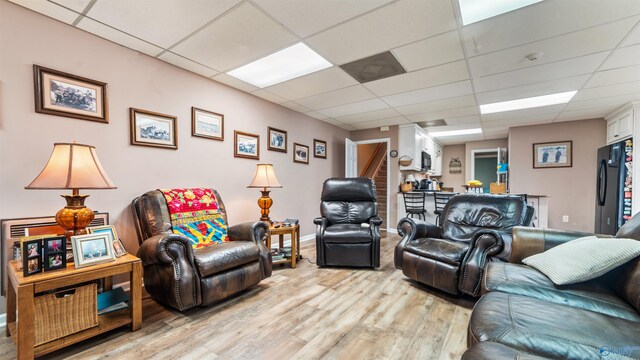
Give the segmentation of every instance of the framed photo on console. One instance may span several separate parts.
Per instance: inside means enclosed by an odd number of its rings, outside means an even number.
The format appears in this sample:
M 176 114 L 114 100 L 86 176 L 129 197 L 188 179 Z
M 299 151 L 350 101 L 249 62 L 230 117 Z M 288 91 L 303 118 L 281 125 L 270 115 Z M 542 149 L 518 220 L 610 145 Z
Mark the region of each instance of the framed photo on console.
M 58 236 L 56 237 L 45 238 L 43 246 L 44 250 L 44 271 L 57 270 L 66 268 L 66 236 Z
M 149 146 L 172 149 L 176 150 L 178 148 L 177 143 L 177 130 L 176 125 L 177 117 L 145 110 L 130 108 L 130 127 L 131 145 Z
M 268 150 L 282 152 L 287 153 L 287 131 L 282 130 L 270 127 L 267 128 L 268 132 Z
M 200 137 L 223 141 L 224 139 L 224 115 L 194 107 L 192 107 L 192 136 Z
M 89 234 L 85 235 L 81 235 L 71 236 L 75 267 L 78 268 L 114 261 L 113 246 L 108 234 Z
M 27 240 L 22 243 L 23 276 L 29 276 L 38 273 L 42 272 L 42 239 L 36 239 L 32 240 Z
M 99 122 L 108 123 L 107 84 L 99 81 L 39 66 L 33 64 L 35 91 L 35 112 Z

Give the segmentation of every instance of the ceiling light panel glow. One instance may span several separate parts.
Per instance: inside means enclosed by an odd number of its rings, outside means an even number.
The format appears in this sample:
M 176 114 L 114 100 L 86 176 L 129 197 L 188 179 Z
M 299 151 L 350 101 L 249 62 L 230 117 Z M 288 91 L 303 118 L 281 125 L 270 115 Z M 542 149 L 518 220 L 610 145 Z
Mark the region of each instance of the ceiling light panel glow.
M 482 133 L 482 129 L 480 128 L 474 128 L 472 129 L 455 130 L 447 131 L 433 132 L 429 132 L 429 136 L 430 135 L 434 137 L 441 137 L 456 136 L 465 135 L 478 134 Z
M 541 107 L 566 103 L 570 101 L 577 92 L 577 91 L 572 91 L 520 99 L 502 102 L 480 105 L 480 110 L 481 114 L 489 114 L 517 110 Z
M 227 74 L 248 83 L 258 87 L 263 88 L 327 68 L 333 65 L 315 52 L 303 43 L 301 42 L 287 48 L 267 56 L 229 72 Z
M 459 2 L 462 18 L 463 25 L 468 25 L 483 20 L 505 13 L 528 6 L 543 0 L 458 0 Z

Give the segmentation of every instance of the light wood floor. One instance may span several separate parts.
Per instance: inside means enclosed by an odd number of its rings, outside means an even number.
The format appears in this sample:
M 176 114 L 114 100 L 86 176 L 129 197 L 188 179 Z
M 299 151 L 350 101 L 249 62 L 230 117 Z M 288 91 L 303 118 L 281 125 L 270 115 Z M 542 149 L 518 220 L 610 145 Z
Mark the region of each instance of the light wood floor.
M 319 268 L 304 258 L 296 269 L 276 267 L 272 276 L 246 292 L 218 305 L 195 309 L 182 313 L 166 309 L 150 299 L 143 300 L 143 329 L 133 333 L 123 328 L 49 355 L 46 359 L 214 359 L 459 359 L 466 347 L 466 329 L 474 300 L 467 298 L 455 298 L 411 282 L 393 266 L 393 248 L 400 239 L 396 234 L 382 239 L 381 267 L 376 270 Z M 11 359 L 15 357 L 15 348 L 10 339 L 2 337 L 0 341 L 0 359 Z M 315 242 L 308 242 L 302 245 L 302 256 L 315 262 Z

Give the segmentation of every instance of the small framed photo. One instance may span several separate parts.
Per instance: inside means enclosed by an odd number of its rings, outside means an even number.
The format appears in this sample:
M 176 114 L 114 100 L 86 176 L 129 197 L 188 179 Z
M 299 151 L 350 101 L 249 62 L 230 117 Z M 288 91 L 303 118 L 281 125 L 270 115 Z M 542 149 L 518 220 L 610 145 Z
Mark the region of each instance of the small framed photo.
M 309 162 L 309 147 L 305 145 L 294 143 L 293 146 L 293 161 L 297 163 L 301 163 L 308 164 Z
M 57 270 L 66 268 L 66 236 L 58 236 L 56 237 L 49 237 L 44 239 L 43 248 L 44 246 L 44 271 Z
M 121 240 L 117 239 L 114 239 L 112 243 L 115 256 L 118 257 L 119 257 L 123 256 L 127 254 L 127 252 L 122 243 Z
M 223 141 L 224 139 L 224 115 L 194 107 L 192 107 L 192 136 L 200 137 Z
M 23 265 L 23 276 L 28 276 L 36 274 L 42 272 L 42 239 L 35 240 L 27 240 L 22 243 L 22 249 L 23 257 L 22 255 Z
M 268 150 L 282 152 L 287 153 L 287 131 L 282 130 L 270 127 L 268 127 Z
M 327 157 L 327 142 L 322 140 L 316 139 L 314 139 L 313 143 L 314 153 L 314 157 L 317 158 L 321 158 L 326 159 Z
M 99 122 L 108 123 L 108 112 L 106 83 L 35 65 L 34 65 L 35 103 L 35 112 Z
M 246 158 L 251 159 L 259 160 L 259 135 L 255 134 L 247 133 L 239 131 L 234 131 L 234 157 Z
M 157 147 L 171 149 L 177 149 L 177 130 L 176 125 L 177 117 L 145 110 L 130 108 L 130 128 L 131 144 L 136 145 Z
M 85 235 L 81 235 L 71 236 L 75 267 L 78 268 L 114 261 L 113 246 L 108 234 L 89 234 Z
M 115 228 L 113 225 L 105 225 L 103 226 L 88 227 L 87 229 L 90 234 L 106 234 L 110 237 L 108 238 L 112 241 L 120 239 L 117 235 Z
M 572 141 L 561 141 L 559 142 L 549 142 L 533 144 L 533 168 L 549 168 L 572 167 Z

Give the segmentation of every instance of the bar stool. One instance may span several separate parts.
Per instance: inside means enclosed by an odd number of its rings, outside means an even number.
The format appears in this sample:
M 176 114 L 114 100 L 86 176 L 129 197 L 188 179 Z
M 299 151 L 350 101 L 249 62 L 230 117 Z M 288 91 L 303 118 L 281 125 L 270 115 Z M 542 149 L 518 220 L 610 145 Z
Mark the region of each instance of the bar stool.
M 437 215 L 436 220 L 436 225 L 438 225 L 440 216 L 445 206 L 453 196 L 458 195 L 458 193 L 453 192 L 449 193 L 445 192 L 435 192 L 433 193 L 434 197 L 434 201 L 435 207 L 434 214 Z
M 412 217 L 417 214 L 419 219 L 426 220 L 426 210 L 425 205 L 426 193 L 422 192 L 409 192 L 405 193 L 402 193 L 403 195 L 406 214 L 407 217 Z

